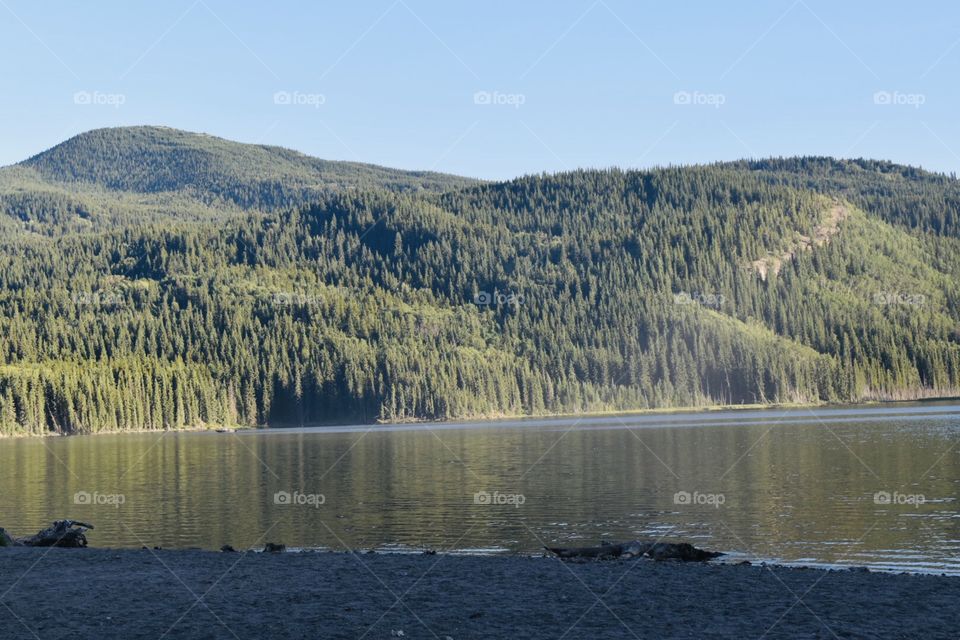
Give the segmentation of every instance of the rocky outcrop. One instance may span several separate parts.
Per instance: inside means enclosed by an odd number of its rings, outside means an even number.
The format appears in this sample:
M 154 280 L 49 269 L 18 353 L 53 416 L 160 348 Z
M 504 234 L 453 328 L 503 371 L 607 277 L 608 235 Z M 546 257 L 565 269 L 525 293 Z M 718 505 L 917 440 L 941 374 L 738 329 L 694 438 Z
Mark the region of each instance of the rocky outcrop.
M 812 236 L 800 235 L 787 249 L 779 255 L 769 255 L 763 258 L 751 262 L 751 266 L 764 281 L 770 272 L 778 275 L 784 263 L 794 258 L 797 253 L 822 246 L 840 231 L 840 223 L 849 217 L 850 213 L 846 206 L 839 202 L 834 202 L 830 208 L 826 211 L 820 223 L 814 228 Z

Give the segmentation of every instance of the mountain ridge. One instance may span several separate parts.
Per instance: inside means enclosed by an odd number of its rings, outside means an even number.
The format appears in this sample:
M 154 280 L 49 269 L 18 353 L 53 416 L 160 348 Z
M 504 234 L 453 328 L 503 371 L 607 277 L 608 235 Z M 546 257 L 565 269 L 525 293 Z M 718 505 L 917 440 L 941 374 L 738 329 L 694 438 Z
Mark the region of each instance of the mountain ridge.
M 614 171 L 646 173 L 675 170 L 749 171 L 773 183 L 802 189 L 826 187 L 836 195 L 850 196 L 858 206 L 871 196 L 851 186 L 861 180 L 874 192 L 933 182 L 939 185 L 953 185 L 948 192 L 950 212 L 960 207 L 960 190 L 954 177 L 888 161 L 857 159 L 843 160 L 825 156 L 777 157 L 641 169 L 577 169 L 549 174 L 532 174 L 505 181 L 488 181 L 430 171 L 402 170 L 360 162 L 324 160 L 280 146 L 237 142 L 211 134 L 187 131 L 160 125 L 141 125 L 125 127 L 108 127 L 83 132 L 15 164 L 0 168 L 0 226 L 4 215 L 21 220 L 34 230 L 43 227 L 28 222 L 39 219 L 48 224 L 52 221 L 32 213 L 46 204 L 45 200 L 68 200 L 88 223 L 104 218 L 102 226 L 127 222 L 122 216 L 96 214 L 115 209 L 135 213 L 134 222 L 175 217 L 202 219 L 221 213 L 303 206 L 330 190 L 382 188 L 400 192 L 440 192 L 534 178 L 551 178 L 569 173 Z M 916 193 L 910 210 L 911 225 L 958 233 L 960 217 L 951 214 L 949 219 L 930 219 L 934 216 L 920 204 L 923 194 Z M 70 230 L 84 230 L 90 226 L 72 225 L 65 223 Z M 887 217 L 895 220 L 899 212 L 892 212 Z
M 99 151 L 109 150 L 119 155 L 136 155 L 152 148 L 170 151 L 162 160 L 174 159 L 177 152 L 191 151 L 222 152 L 214 161 L 258 160 L 249 156 L 256 153 L 264 154 L 267 159 L 290 164 L 299 169 L 310 168 L 319 171 L 331 167 L 348 167 L 361 171 L 380 172 L 382 176 L 404 176 L 469 183 L 477 181 L 469 178 L 431 171 L 394 169 L 385 166 L 361 162 L 324 160 L 293 149 L 272 145 L 239 142 L 207 133 L 190 131 L 159 125 L 138 125 L 126 127 L 107 127 L 85 131 L 15 164 L 36 169 L 43 175 L 62 179 L 66 174 L 55 167 L 73 168 L 73 174 L 67 181 L 95 181 L 96 175 L 88 172 L 70 162 L 72 156 L 82 155 L 93 156 Z M 104 163 L 110 161 L 102 157 L 92 160 L 84 158 L 87 164 Z M 168 190 L 148 183 L 141 191 Z
M 437 191 L 478 183 L 473 179 L 427 171 L 407 171 L 356 162 L 324 160 L 278 146 L 241 143 L 207 134 L 156 126 L 101 128 L 84 132 L 16 164 L 0 168 L 0 213 L 22 221 L 31 231 L 39 228 L 31 222 L 52 223 L 51 219 L 35 213 L 57 200 L 70 200 L 87 225 L 72 218 L 60 219 L 62 231 L 78 231 L 100 222 L 101 227 L 127 222 L 124 212 L 136 222 L 183 217 L 198 219 L 241 211 L 270 210 L 303 205 L 329 191 L 346 189 L 381 188 L 396 191 Z

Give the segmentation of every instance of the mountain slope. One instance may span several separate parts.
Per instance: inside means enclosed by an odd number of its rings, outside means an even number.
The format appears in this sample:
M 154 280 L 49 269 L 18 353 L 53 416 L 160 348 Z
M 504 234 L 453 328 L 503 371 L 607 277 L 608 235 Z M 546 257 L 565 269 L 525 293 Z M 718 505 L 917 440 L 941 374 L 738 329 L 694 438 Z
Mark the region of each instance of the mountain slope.
M 637 171 L 578 171 L 442 190 L 324 189 L 309 205 L 265 211 L 257 209 L 214 220 L 163 219 L 159 222 L 0 244 L 0 434 L 172 428 L 214 424 L 288 424 L 460 417 L 770 402 L 854 401 L 955 394 L 960 383 L 960 240 L 933 220 L 951 220 L 955 180 L 942 176 L 829 160 L 830 172 L 804 170 L 828 161 L 799 159 L 775 170 L 747 162 Z M 881 172 L 896 175 L 896 189 L 877 190 Z M 773 257 L 780 265 L 759 275 L 755 264 Z M 922 225 L 895 213 L 925 211 Z

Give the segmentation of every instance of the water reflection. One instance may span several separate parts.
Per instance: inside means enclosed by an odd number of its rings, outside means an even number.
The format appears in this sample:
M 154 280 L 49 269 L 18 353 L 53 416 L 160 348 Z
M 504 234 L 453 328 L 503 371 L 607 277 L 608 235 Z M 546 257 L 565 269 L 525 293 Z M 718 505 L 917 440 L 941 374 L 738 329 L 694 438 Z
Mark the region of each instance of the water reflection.
M 0 442 L 0 524 L 17 533 L 32 532 L 58 516 L 91 521 L 98 527 L 90 538 L 96 546 L 255 547 L 271 540 L 292 546 L 535 552 L 543 545 L 655 536 L 685 539 L 747 557 L 799 562 L 870 564 L 882 568 L 960 572 L 960 509 L 956 500 L 960 478 L 960 407 L 946 403 L 886 410 L 836 409 L 502 422 L 492 427 L 473 424 L 260 432 L 239 434 L 188 433 L 140 434 Z M 280 491 L 294 498 L 277 502 Z

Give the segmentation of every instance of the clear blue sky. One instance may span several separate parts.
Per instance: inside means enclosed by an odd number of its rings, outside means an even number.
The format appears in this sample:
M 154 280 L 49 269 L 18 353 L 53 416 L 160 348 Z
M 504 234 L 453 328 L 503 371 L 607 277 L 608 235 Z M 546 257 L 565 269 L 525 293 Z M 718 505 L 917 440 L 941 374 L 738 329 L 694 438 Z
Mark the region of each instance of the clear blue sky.
M 429 168 L 491 179 L 578 167 L 634 167 L 776 155 L 817 154 L 882 158 L 944 171 L 960 171 L 960 6 L 955 2 L 857 2 L 773 0 L 742 2 L 640 2 L 624 0 L 445 2 L 430 0 L 373 0 L 362 2 L 229 2 L 225 0 L 171 0 L 164 2 L 48 2 L 0 0 L 1 164 L 16 162 L 83 130 L 114 125 L 162 124 L 243 141 L 279 144 L 325 158 L 357 160 L 405 168 Z

